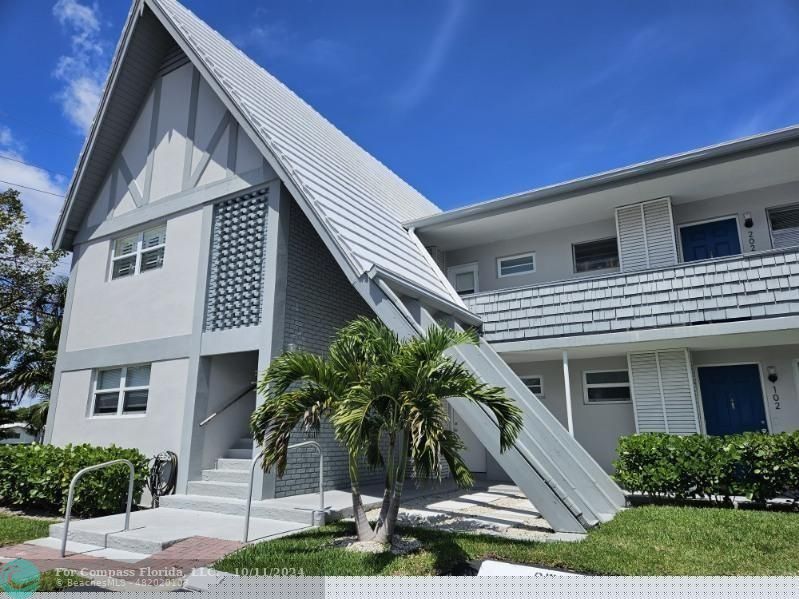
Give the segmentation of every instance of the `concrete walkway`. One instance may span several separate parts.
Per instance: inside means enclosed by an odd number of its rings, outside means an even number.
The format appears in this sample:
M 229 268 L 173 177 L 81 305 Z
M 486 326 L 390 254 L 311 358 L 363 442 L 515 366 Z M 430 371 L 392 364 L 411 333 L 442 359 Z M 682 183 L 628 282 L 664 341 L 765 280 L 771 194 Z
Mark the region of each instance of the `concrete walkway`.
M 586 535 L 562 533 L 556 534 L 518 487 L 510 484 L 493 484 L 479 481 L 472 489 L 444 489 L 424 495 L 411 496 L 404 494 L 399 517 L 400 524 L 457 532 L 469 532 L 501 536 L 505 538 L 535 541 L 581 541 Z M 376 518 L 378 513 L 375 509 L 367 515 L 372 519 Z

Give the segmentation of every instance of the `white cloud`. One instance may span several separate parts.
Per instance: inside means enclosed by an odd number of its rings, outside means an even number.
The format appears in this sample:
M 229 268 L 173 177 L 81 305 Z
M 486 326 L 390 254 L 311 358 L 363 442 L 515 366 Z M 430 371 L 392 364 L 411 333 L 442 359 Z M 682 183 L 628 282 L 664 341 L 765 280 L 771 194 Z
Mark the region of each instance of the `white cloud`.
M 400 92 L 395 95 L 393 99 L 398 108 L 407 110 L 415 106 L 430 92 L 450 50 L 455 41 L 461 22 L 464 16 L 466 5 L 460 0 L 450 0 L 449 6 L 445 16 L 435 34 L 423 61 L 405 84 Z
M 5 190 L 10 187 L 19 191 L 29 221 L 24 230 L 25 239 L 40 247 L 48 247 L 57 216 L 64 199 L 51 194 L 63 194 L 67 181 L 62 177 L 53 175 L 47 171 L 18 161 L 25 161 L 24 145 L 17 140 L 9 128 L 0 124 L 0 161 L 0 180 L 10 183 L 0 183 L 0 189 Z
M 58 96 L 64 113 L 84 134 L 88 131 L 95 113 L 101 95 L 107 69 L 106 45 L 100 36 L 101 24 L 99 16 L 99 8 L 96 3 L 91 5 L 82 4 L 76 0 L 58 0 L 53 8 L 53 14 L 59 22 L 70 34 L 70 55 L 60 56 L 53 75 L 65 84 Z

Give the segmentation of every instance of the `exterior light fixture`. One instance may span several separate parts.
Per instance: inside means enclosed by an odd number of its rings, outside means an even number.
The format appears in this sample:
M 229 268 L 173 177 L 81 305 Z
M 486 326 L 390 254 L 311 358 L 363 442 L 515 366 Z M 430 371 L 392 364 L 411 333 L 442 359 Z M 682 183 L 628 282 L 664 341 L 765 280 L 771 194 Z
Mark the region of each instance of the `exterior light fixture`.
M 770 382 L 775 383 L 778 379 L 778 375 L 775 367 L 773 366 L 768 366 L 767 369 L 767 377 Z
M 753 221 L 752 214 L 748 212 L 744 214 L 744 226 L 747 228 L 752 228 L 753 226 Z

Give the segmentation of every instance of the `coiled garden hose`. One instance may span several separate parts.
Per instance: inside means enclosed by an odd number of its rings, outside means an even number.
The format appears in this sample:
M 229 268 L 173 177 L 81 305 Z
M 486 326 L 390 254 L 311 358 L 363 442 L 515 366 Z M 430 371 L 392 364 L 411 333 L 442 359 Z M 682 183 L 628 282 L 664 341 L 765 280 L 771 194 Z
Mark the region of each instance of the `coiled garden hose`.
M 176 487 L 178 458 L 174 452 L 170 451 L 164 451 L 153 457 L 150 461 L 150 468 L 148 477 L 146 483 L 147 488 L 151 495 L 151 507 L 156 508 L 159 506 L 159 497 L 174 493 Z

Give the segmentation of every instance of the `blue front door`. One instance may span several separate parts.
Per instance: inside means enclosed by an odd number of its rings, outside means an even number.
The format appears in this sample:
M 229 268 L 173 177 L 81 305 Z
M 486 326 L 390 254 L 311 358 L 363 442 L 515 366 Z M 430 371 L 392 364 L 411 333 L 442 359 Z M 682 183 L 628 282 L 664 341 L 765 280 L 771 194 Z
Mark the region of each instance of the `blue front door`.
M 753 364 L 742 365 L 699 367 L 698 374 L 707 433 L 711 435 L 722 435 L 753 431 L 767 432 L 766 416 L 763 399 L 759 367 Z
M 722 220 L 681 227 L 680 231 L 683 259 L 686 262 L 733 255 L 741 253 L 737 219 L 731 218 Z

